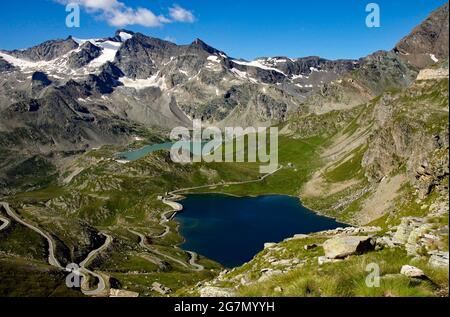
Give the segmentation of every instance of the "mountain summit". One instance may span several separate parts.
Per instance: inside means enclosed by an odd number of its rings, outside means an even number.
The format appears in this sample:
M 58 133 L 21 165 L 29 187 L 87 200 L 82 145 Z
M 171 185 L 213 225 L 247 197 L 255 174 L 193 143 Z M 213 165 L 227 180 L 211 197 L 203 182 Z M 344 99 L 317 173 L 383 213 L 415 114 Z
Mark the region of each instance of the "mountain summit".
M 439 59 L 448 59 L 449 51 L 449 4 L 447 3 L 436 10 L 422 23 L 418 26 L 407 36 L 398 43 L 394 50 L 400 54 L 416 67 L 423 68 L 437 62 Z

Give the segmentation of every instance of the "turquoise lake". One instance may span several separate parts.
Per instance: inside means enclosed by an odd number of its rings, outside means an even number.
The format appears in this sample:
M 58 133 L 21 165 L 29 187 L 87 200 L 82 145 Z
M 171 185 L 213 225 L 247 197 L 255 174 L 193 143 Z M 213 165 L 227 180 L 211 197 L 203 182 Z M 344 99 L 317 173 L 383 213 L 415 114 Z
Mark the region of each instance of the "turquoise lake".
M 145 156 L 157 151 L 164 150 L 170 150 L 170 149 L 173 144 L 172 142 L 168 142 L 168 143 L 149 145 L 133 151 L 119 153 L 118 156 L 123 159 L 130 161 L 135 161 Z
M 224 195 L 188 195 L 181 203 L 184 207 L 183 211 L 176 216 L 176 220 L 181 224 L 180 231 L 185 240 L 181 247 L 185 250 L 192 251 L 218 262 L 227 267 L 234 267 L 242 265 L 250 260 L 263 249 L 266 242 L 279 242 L 296 234 L 305 234 L 348 226 L 331 219 L 314 213 L 301 205 L 297 198 L 287 196 L 235 197 Z
M 165 150 L 169 151 L 176 142 L 168 142 L 166 143 L 156 144 L 145 146 L 139 149 L 131 151 L 119 153 L 117 156 L 128 161 L 134 161 L 138 160 L 143 157 L 157 151 Z M 189 151 L 195 155 L 201 155 L 201 149 L 197 150 L 198 152 L 194 151 L 192 142 L 186 141 L 186 146 L 189 146 L 191 150 Z M 202 142 L 202 147 L 208 142 Z

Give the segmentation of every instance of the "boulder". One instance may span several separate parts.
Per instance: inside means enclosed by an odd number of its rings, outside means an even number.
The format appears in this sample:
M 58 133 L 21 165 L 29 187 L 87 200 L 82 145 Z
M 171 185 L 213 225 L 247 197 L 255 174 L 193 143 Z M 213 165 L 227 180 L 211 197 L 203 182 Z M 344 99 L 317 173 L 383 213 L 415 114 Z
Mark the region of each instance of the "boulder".
M 449 268 L 449 252 L 436 251 L 433 251 L 428 253 L 432 255 L 431 256 L 429 260 L 429 265 L 436 268 Z
M 309 244 L 304 246 L 304 250 L 309 250 L 317 248 L 319 246 L 316 244 Z
M 342 259 L 348 256 L 353 255 L 361 254 L 374 249 L 374 242 L 370 236 L 341 236 L 343 237 L 338 237 L 327 240 L 323 245 L 325 256 L 329 259 Z
M 278 286 L 274 288 L 274 292 L 278 293 L 282 293 L 283 292 L 283 288 L 282 288 L 279 286 Z
M 402 266 L 400 273 L 408 277 L 415 278 L 425 278 L 426 276 L 424 272 L 418 268 L 409 265 L 406 265 Z

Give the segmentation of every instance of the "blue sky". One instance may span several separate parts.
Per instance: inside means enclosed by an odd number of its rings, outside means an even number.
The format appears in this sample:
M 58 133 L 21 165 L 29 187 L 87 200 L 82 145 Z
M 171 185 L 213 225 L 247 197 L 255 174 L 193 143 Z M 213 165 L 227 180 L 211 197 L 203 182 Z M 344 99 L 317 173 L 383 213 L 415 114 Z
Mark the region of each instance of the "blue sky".
M 171 39 L 179 44 L 187 44 L 198 38 L 234 57 L 249 59 L 262 56 L 277 56 L 299 57 L 314 55 L 332 59 L 361 57 L 380 49 L 390 49 L 415 26 L 427 17 L 429 13 L 448 1 L 442 0 L 318 0 L 314 1 L 296 0 L 112 0 L 74 0 L 86 3 L 119 3 L 119 9 L 134 16 L 137 8 L 146 8 L 158 20 L 154 23 L 141 23 L 137 17 L 129 23 L 139 23 L 148 25 L 125 25 L 124 28 L 161 38 Z M 68 0 L 16 0 L 12 1 L 1 1 L 0 20 L 0 49 L 26 48 L 48 39 L 65 38 L 69 35 L 81 38 L 90 38 L 111 36 L 119 27 L 100 10 L 82 10 L 80 28 L 67 28 L 65 24 L 66 16 L 65 7 L 60 3 Z M 369 2 L 376 2 L 381 7 L 381 28 L 366 28 L 365 23 L 366 16 L 365 7 Z M 183 8 L 191 17 L 171 15 L 170 8 Z

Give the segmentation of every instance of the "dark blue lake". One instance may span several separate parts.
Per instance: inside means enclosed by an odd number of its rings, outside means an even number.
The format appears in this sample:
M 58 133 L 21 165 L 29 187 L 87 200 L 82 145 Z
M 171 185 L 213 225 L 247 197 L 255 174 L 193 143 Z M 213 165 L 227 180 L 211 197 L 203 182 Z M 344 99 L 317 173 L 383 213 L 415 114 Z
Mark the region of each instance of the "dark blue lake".
M 262 250 L 265 242 L 279 242 L 296 234 L 305 234 L 347 226 L 330 218 L 320 216 L 303 207 L 297 198 L 286 196 L 234 197 L 223 195 L 206 195 L 190 195 L 181 202 L 185 209 L 175 217 L 181 224 L 180 231 L 185 240 L 182 248 L 189 251 L 193 251 L 218 262 L 227 267 L 233 267 L 238 266 L 252 259 L 256 254 Z

